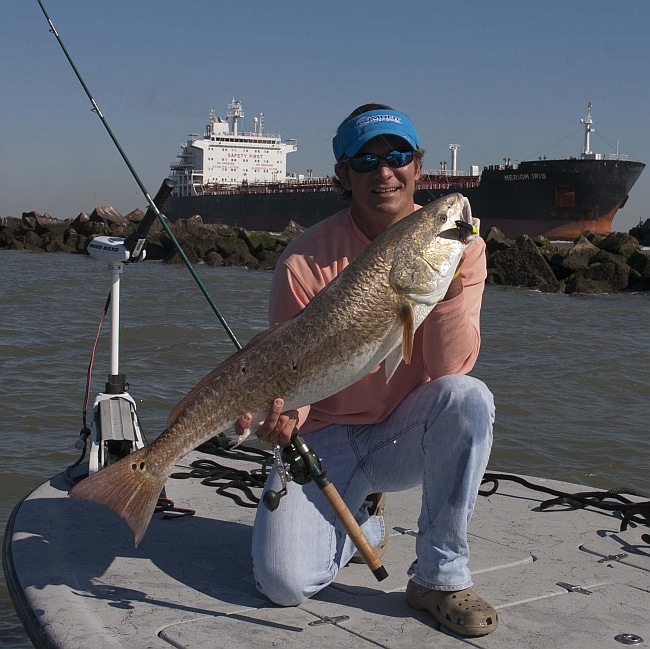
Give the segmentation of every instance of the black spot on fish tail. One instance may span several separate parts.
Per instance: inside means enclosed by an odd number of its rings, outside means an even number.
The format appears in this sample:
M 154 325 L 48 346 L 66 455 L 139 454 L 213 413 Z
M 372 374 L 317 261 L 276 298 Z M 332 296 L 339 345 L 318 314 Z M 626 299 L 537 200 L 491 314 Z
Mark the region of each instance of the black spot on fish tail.
M 70 494 L 72 498 L 91 501 L 109 508 L 119 516 L 125 520 L 134 533 L 136 546 L 138 545 L 145 533 L 152 517 L 159 497 L 164 487 L 168 475 L 154 475 L 148 471 L 147 457 L 150 453 L 150 447 L 146 447 L 84 479 L 73 488 Z

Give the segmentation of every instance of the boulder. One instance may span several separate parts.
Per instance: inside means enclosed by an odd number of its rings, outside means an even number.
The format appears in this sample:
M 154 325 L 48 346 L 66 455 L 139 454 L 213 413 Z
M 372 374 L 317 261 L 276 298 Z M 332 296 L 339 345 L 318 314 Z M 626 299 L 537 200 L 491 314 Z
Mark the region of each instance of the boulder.
M 89 223 L 83 228 L 82 233 L 87 234 L 94 228 L 100 230 L 94 234 L 120 237 L 125 238 L 135 229 L 132 223 L 111 206 L 101 206 L 92 211 L 89 217 Z
M 546 292 L 560 292 L 562 287 L 539 249 L 529 237 L 520 237 L 512 245 L 496 251 L 490 256 L 488 266 L 488 282 L 494 284 L 523 286 Z
M 129 225 L 129 221 L 114 208 L 110 206 L 102 206 L 94 209 L 89 218 L 90 222 L 97 222 L 109 224 L 122 227 Z
M 46 213 L 42 215 L 33 211 L 22 214 L 22 222 L 26 229 L 33 230 L 37 235 L 42 236 L 54 233 L 60 233 L 69 227 L 69 222 L 58 219 Z
M 629 234 L 618 232 L 611 232 L 596 245 L 601 249 L 614 254 L 628 257 L 641 248 L 639 240 Z
M 628 257 L 627 264 L 642 277 L 650 277 L 650 256 L 638 250 Z
M 581 269 L 586 269 L 589 265 L 591 259 L 599 252 L 599 248 L 593 244 L 585 237 L 581 236 L 567 252 L 560 265 L 564 269 L 572 272 Z
M 77 233 L 81 233 L 84 226 L 89 222 L 90 218 L 88 214 L 84 212 L 82 212 L 72 221 L 71 226 Z
M 571 294 L 612 293 L 628 288 L 629 278 L 629 271 L 626 272 L 618 263 L 604 263 L 598 262 L 591 265 L 585 269 L 578 269 L 566 282 L 566 293 Z
M 488 256 L 500 250 L 506 249 L 512 246 L 513 242 L 504 235 L 502 231 L 495 227 L 491 227 L 488 231 L 484 238 L 486 245 L 486 251 Z

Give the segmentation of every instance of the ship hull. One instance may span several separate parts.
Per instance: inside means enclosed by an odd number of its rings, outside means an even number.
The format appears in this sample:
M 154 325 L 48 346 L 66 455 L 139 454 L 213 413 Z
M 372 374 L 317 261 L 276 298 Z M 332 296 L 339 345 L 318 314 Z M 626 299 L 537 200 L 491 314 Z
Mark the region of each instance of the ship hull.
M 515 167 L 501 166 L 484 168 L 479 182 L 469 177 L 446 177 L 444 184 L 429 182 L 415 192 L 416 203 L 425 204 L 443 195 L 458 191 L 469 197 L 474 216 L 481 219 L 482 232 L 486 233 L 491 227 L 497 227 L 508 237 L 513 238 L 525 234 L 532 236 L 540 235 L 559 240 L 573 240 L 588 230 L 604 236 L 611 232 L 614 216 L 625 203 L 629 192 L 645 167 L 644 163 L 615 160 L 593 160 L 569 159 L 524 162 Z M 331 189 L 301 191 L 299 187 L 283 191 L 240 193 L 187 197 L 170 197 L 165 207 L 165 215 L 172 220 L 200 214 L 205 223 L 221 223 L 253 230 L 280 231 L 292 220 L 304 226 L 309 227 L 346 206 Z
M 303 193 L 299 192 L 251 193 L 200 196 L 190 197 L 170 197 L 165 204 L 164 214 L 171 220 L 186 219 L 199 214 L 205 223 L 224 224 L 251 230 L 262 230 L 270 232 L 281 232 L 292 220 L 307 228 L 348 205 L 339 199 L 334 191 L 329 191 Z

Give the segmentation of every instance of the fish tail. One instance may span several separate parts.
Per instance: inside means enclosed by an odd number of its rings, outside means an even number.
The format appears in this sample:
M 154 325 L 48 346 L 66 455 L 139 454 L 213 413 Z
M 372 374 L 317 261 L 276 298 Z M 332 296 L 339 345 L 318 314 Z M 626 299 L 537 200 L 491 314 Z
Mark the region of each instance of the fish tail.
M 86 478 L 76 485 L 69 494 L 73 498 L 87 500 L 106 506 L 119 516 L 124 519 L 134 533 L 136 548 L 144 536 L 154 512 L 159 497 L 169 475 L 156 475 L 149 471 L 148 459 L 151 453 L 150 447 L 144 447 L 113 464 Z

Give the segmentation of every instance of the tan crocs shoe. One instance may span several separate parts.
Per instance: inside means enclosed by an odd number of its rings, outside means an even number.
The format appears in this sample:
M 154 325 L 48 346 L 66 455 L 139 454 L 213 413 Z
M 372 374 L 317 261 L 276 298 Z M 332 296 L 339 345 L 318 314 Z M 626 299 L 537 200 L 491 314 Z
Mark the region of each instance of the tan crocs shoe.
M 470 588 L 458 591 L 443 591 L 428 589 L 415 583 L 411 580 L 407 583 L 406 596 L 406 602 L 415 609 L 429 611 L 442 626 L 458 635 L 471 637 L 486 635 L 493 632 L 498 627 L 498 617 L 495 609 L 478 595 Z

